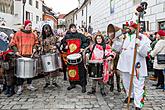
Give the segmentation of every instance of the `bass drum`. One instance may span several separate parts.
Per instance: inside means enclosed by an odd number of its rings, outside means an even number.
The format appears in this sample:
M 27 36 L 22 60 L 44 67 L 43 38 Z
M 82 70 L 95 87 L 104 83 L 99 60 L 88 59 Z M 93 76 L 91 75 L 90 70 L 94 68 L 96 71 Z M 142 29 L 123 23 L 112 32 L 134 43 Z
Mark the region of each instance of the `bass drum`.
M 62 69 L 62 65 L 61 56 L 60 57 L 59 53 L 55 53 L 51 54 L 49 53 L 45 55 L 43 55 L 41 56 L 43 68 L 44 70 L 44 72 L 51 72 L 55 71 L 59 69 Z
M 30 58 L 23 57 L 21 58 L 19 58 L 15 61 L 17 61 L 16 68 L 16 72 L 15 76 L 19 78 L 32 78 L 36 76 L 37 76 L 37 61 L 39 60 Z

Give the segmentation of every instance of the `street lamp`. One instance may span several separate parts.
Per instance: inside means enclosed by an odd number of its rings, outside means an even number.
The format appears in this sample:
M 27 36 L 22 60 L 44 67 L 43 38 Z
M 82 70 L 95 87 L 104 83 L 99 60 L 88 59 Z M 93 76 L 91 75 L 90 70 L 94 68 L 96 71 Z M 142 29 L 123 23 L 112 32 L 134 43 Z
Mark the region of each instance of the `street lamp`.
M 21 1 L 23 2 L 23 25 L 24 23 L 24 13 L 26 0 Z

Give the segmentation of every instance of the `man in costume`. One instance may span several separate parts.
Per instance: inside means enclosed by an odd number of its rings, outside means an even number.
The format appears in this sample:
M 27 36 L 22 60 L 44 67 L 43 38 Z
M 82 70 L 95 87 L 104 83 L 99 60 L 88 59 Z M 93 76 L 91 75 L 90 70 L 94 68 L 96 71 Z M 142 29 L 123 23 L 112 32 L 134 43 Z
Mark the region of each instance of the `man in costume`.
M 67 56 L 68 55 L 81 52 L 89 45 L 89 40 L 82 34 L 77 32 L 75 24 L 70 24 L 69 29 L 61 43 L 61 47 L 62 51 L 67 52 Z M 67 89 L 68 90 L 70 90 L 76 87 L 75 85 L 78 84 L 80 84 L 82 88 L 82 93 L 85 93 L 86 91 L 86 86 L 87 82 L 86 77 L 86 71 L 82 60 L 80 63 L 76 65 L 72 65 L 68 64 L 67 66 L 70 85 Z
M 97 63 L 97 65 L 93 67 L 93 66 L 89 64 L 89 75 L 90 73 L 89 77 L 91 75 L 93 79 L 92 80 L 92 86 L 91 91 L 90 91 L 86 94 L 95 94 L 96 90 L 96 87 L 97 81 L 100 86 L 100 91 L 102 96 L 106 96 L 106 94 L 104 90 L 104 83 L 106 83 L 108 81 L 107 74 L 109 78 L 109 71 L 105 71 L 108 70 L 108 61 L 109 61 L 115 58 L 115 54 L 116 53 L 112 52 L 110 45 L 106 44 L 104 40 L 104 38 L 102 34 L 98 33 L 95 38 L 95 44 L 91 45 L 90 48 L 90 52 L 89 61 L 94 63 L 94 65 L 96 65 Z M 92 73 L 93 74 L 94 72 L 95 76 L 99 76 L 100 77 L 95 77 L 93 78 L 93 77 Z M 98 65 L 98 64 L 102 64 L 100 65 Z
M 126 39 L 125 39 L 122 47 L 122 51 L 120 55 L 117 67 L 121 72 L 123 77 L 123 82 L 127 97 L 124 102 L 127 103 L 128 101 L 128 96 L 130 84 L 130 78 L 132 73 L 132 69 L 134 54 L 135 43 L 137 46 L 137 53 L 135 65 L 134 70 L 135 68 L 135 74 L 133 77 L 133 86 L 131 96 L 131 101 L 134 101 L 134 103 L 136 110 L 141 110 L 141 109 L 144 105 L 145 87 L 145 78 L 147 75 L 147 71 L 146 58 L 147 54 L 150 49 L 150 45 L 151 41 L 150 42 L 149 38 L 142 34 L 139 34 L 138 38 L 136 38 L 136 33 L 137 25 L 135 22 L 131 21 L 130 23 L 127 22 L 126 24 L 128 32 L 126 35 Z
M 119 59 L 119 55 L 121 51 L 121 47 L 123 43 L 124 37 L 123 33 L 121 28 L 118 27 L 113 25 L 114 24 L 109 24 L 107 28 L 107 34 L 109 38 L 110 41 L 108 42 L 112 48 L 112 50 L 116 53 L 116 57 L 115 58 L 112 62 L 112 69 L 109 80 L 110 88 L 111 93 L 114 89 L 114 76 L 116 76 L 117 91 L 120 92 L 121 92 L 120 81 L 120 73 L 117 69 L 117 64 Z
M 52 30 L 51 26 L 49 24 L 45 24 L 42 29 L 42 39 L 41 44 L 43 49 L 42 50 L 42 54 L 51 54 L 57 52 L 58 52 L 56 45 L 57 39 Z M 45 84 L 44 88 L 47 88 L 52 82 L 52 86 L 53 85 L 57 87 L 61 87 L 56 83 L 57 81 L 57 76 L 59 75 L 59 71 L 58 70 L 53 72 L 48 72 L 45 76 L 45 80 L 46 84 Z
M 36 50 L 38 43 L 38 38 L 32 31 L 32 24 L 30 20 L 26 20 L 24 23 L 24 28 L 17 32 L 15 34 L 13 38 L 10 43 L 11 48 L 12 48 L 17 56 L 22 57 L 28 57 L 30 58 L 33 53 L 37 51 Z M 22 94 L 23 89 L 23 85 L 24 79 L 22 78 L 17 78 L 18 88 L 17 94 L 20 95 Z M 36 90 L 36 88 L 32 86 L 32 78 L 28 78 L 27 81 L 27 85 L 28 83 L 27 89 L 32 90 L 32 91 Z
M 3 73 L 3 80 L 4 92 L 5 90 L 4 94 L 8 97 L 12 97 L 10 96 L 14 95 L 15 91 L 14 90 L 15 84 L 14 69 L 14 65 L 15 67 L 14 62 L 14 56 L 15 58 L 14 53 L 11 49 L 9 49 L 6 51 L 1 53 L 0 56 L 1 58 L 2 56 L 3 60 L 2 65 L 1 65 L 4 70 Z

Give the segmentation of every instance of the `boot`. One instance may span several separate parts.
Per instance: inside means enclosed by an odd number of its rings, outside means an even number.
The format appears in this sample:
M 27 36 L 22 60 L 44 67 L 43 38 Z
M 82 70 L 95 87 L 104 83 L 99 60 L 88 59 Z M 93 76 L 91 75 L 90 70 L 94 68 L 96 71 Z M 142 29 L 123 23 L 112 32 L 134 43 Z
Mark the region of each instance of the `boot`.
M 87 92 L 88 95 L 93 94 L 97 93 L 96 92 L 96 89 L 95 88 L 91 88 L 91 91 Z
M 124 101 L 124 103 L 128 103 L 128 96 Z M 130 98 L 130 103 L 134 101 L 134 98 Z
M 101 94 L 103 97 L 107 95 L 106 94 L 104 90 L 104 84 L 101 84 L 100 86 L 100 90 Z
M 116 76 L 117 89 L 118 92 L 121 92 L 120 81 L 120 75 L 117 71 Z
M 73 89 L 77 86 L 74 85 L 71 85 L 66 89 L 69 90 Z
M 43 88 L 44 88 L 44 89 L 48 87 L 50 84 L 48 83 L 47 82 Z
M 4 93 L 5 95 L 9 94 L 10 88 L 10 86 L 6 86 L 5 92 Z
M 120 92 L 121 92 L 120 84 L 117 84 L 117 91 Z
M 104 96 L 102 97 L 106 96 L 106 94 L 104 90 L 105 89 L 101 89 L 100 91 L 102 96 Z
M 85 93 L 86 91 L 86 87 L 84 86 L 82 86 L 82 93 Z
M 114 84 L 110 84 L 110 91 L 113 92 L 114 88 Z
M 53 85 L 58 88 L 60 88 L 60 86 L 55 82 L 54 81 Z
M 15 94 L 14 87 L 15 86 L 10 86 L 9 93 L 8 95 L 7 93 L 7 97 L 10 97 L 14 95 Z
M 141 110 L 141 108 L 135 107 L 135 110 Z
M 3 88 L 2 91 L 5 91 L 7 89 L 7 85 L 5 84 L 3 84 Z

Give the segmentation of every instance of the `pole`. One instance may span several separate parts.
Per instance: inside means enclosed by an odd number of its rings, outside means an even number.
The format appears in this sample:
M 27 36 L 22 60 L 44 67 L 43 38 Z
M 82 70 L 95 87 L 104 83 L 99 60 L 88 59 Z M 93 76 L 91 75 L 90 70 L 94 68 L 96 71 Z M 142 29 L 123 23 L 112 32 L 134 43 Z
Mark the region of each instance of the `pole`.
M 128 110 L 129 110 L 130 100 L 132 90 L 133 82 L 134 74 L 135 70 L 134 66 L 135 67 L 136 60 L 137 52 L 137 44 L 135 44 L 134 52 L 133 63 L 132 68 L 132 72 L 130 80 L 130 84 L 128 97 L 128 101 L 127 106 Z M 138 26 L 136 32 L 136 37 L 137 39 L 139 35 L 140 25 L 140 14 L 142 13 L 139 13 L 138 18 L 138 25 L 137 23 Z
M 23 17 L 22 24 L 24 24 L 24 16 L 25 6 L 26 0 L 23 0 Z

